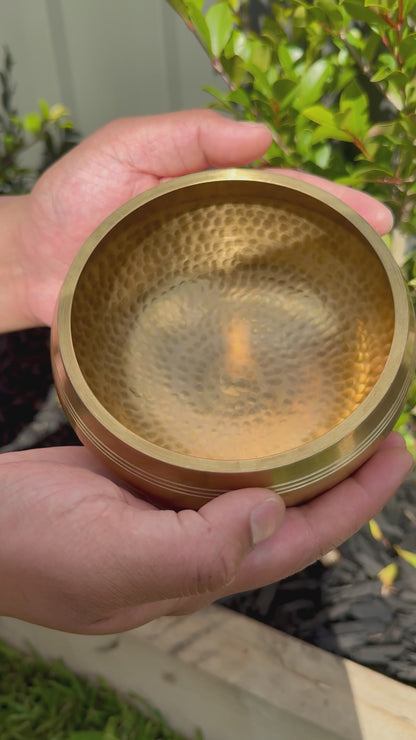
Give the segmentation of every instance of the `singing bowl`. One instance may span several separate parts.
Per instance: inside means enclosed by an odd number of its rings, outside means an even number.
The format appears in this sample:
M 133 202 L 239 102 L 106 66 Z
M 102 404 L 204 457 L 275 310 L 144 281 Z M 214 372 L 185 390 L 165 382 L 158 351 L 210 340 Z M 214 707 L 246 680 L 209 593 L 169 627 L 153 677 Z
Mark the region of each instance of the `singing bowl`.
M 413 312 L 402 275 L 384 242 L 356 212 L 328 193 L 289 177 L 252 170 L 208 171 L 179 178 L 142 193 L 109 216 L 85 242 L 70 268 L 62 288 L 52 329 L 52 363 L 56 387 L 63 407 L 81 441 L 130 487 L 160 507 L 197 508 L 223 491 L 251 486 L 269 487 L 283 496 L 288 504 L 298 504 L 340 482 L 365 461 L 392 428 L 403 407 L 415 367 L 415 333 Z

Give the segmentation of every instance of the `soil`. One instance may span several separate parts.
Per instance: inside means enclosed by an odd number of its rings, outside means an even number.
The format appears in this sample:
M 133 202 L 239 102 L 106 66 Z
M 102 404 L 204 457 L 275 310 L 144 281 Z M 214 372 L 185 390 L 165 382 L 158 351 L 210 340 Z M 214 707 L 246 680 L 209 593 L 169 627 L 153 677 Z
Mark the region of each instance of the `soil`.
M 233 596 L 221 602 L 228 607 L 317 646 L 348 658 L 416 688 L 416 568 L 401 557 L 393 546 L 399 546 L 405 551 L 416 552 L 416 479 L 413 474 L 401 487 L 395 497 L 376 519 L 384 536 L 380 541 L 374 538 L 367 524 L 327 559 L 318 562 L 288 579 L 261 589 Z M 49 355 L 49 330 L 40 328 L 0 336 L 0 452 L 31 448 L 80 444 L 59 407 L 53 387 Z M 383 584 L 378 573 L 392 562 L 398 566 L 397 576 L 390 586 Z

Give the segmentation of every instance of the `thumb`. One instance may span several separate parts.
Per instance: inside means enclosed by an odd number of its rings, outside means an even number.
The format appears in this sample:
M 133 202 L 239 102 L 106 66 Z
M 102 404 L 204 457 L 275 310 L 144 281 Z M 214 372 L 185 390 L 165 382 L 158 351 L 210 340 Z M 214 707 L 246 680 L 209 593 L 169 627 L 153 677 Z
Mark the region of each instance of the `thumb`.
M 113 572 L 114 583 L 122 590 L 120 608 L 140 603 L 215 592 L 233 580 L 242 562 L 255 545 L 271 536 L 283 522 L 285 508 L 282 499 L 270 491 L 262 489 L 247 489 L 223 494 L 203 506 L 199 511 L 185 510 L 179 512 L 133 509 L 126 506 L 125 523 L 118 523 L 115 529 L 118 545 L 117 564 L 121 571 Z M 117 565 L 106 563 L 106 569 Z M 123 543 L 120 553 L 120 539 Z
M 272 143 L 272 136 L 266 125 L 253 122 L 239 122 L 209 110 L 192 110 L 159 115 L 120 119 L 110 123 L 94 135 L 97 139 L 101 137 L 106 144 L 111 140 L 111 145 L 118 158 L 141 171 L 160 179 L 175 177 L 213 167 L 244 166 L 261 157 Z

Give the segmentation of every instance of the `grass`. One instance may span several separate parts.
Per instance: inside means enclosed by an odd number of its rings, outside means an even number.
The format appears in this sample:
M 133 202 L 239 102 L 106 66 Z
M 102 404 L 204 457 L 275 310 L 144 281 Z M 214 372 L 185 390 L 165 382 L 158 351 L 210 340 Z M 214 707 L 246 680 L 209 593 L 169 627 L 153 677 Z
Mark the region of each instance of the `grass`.
M 21 652 L 0 640 L 0 740 L 187 740 L 167 725 L 160 713 L 138 697 L 122 697 L 101 679 L 94 682 L 76 675 L 66 667 L 62 661 L 45 661 L 35 652 Z M 197 731 L 194 740 L 202 740 L 202 735 Z

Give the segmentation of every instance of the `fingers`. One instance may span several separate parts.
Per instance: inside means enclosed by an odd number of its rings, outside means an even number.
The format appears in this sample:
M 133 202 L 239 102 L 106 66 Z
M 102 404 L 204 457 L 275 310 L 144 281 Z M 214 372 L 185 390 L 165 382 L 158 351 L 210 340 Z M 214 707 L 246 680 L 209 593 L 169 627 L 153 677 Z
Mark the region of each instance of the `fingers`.
M 115 630 L 123 624 L 134 626 L 140 620 L 152 619 L 163 614 L 185 614 L 196 610 L 226 595 L 260 587 L 280 580 L 303 568 L 348 538 L 378 512 L 392 496 L 413 465 L 412 457 L 406 452 L 403 438 L 395 431 L 383 442 L 375 456 L 364 465 L 356 474 L 333 489 L 305 505 L 287 510 L 284 522 L 275 534 L 254 549 L 243 562 L 235 579 L 227 586 L 214 593 L 203 593 L 169 602 L 157 602 L 146 605 L 141 609 L 128 609 L 114 622 Z
M 242 562 L 258 543 L 272 535 L 280 526 L 284 516 L 284 503 L 269 491 L 260 488 L 242 491 L 234 491 L 220 496 L 202 507 L 199 511 L 185 510 L 178 513 L 171 511 L 136 512 L 125 507 L 121 515 L 112 518 L 112 528 L 107 530 L 104 546 L 97 542 L 97 580 L 104 576 L 112 584 L 111 589 L 115 598 L 111 609 L 90 627 L 95 631 L 106 631 L 110 624 L 119 628 L 124 619 L 122 612 L 134 614 L 137 619 L 135 607 L 159 601 L 217 593 L 233 580 Z
M 248 556 L 233 585 L 233 592 L 246 590 L 277 581 L 303 568 L 346 540 L 380 511 L 394 494 L 413 466 L 413 460 L 399 435 L 393 434 L 384 442 L 375 455 L 352 476 L 329 491 L 306 504 L 288 509 L 282 526 L 276 534 L 257 548 Z
M 400 449 L 406 449 L 406 444 L 404 439 L 402 435 L 396 431 L 392 431 L 381 443 L 379 449 L 384 449 L 396 447 Z
M 198 512 L 158 512 L 161 540 L 148 543 L 147 552 L 152 554 L 150 561 L 143 555 L 154 584 L 147 584 L 147 599 L 139 605 L 124 600 L 124 608 L 89 626 L 92 632 L 124 630 L 162 614 L 180 614 L 196 610 L 228 594 L 260 587 L 284 578 L 303 568 L 348 538 L 380 510 L 394 493 L 407 474 L 413 462 L 400 435 L 393 433 L 383 442 L 375 456 L 351 477 L 321 496 L 302 506 L 288 509 L 282 524 L 283 506 L 270 501 L 270 492 L 249 490 L 229 493 L 209 503 Z M 258 544 L 253 548 L 253 512 L 258 512 L 254 516 L 254 533 L 259 526 Z M 162 552 L 164 545 L 171 555 L 167 561 Z M 134 593 L 131 587 L 127 586 L 124 593 Z
M 122 119 L 113 122 L 100 131 L 99 137 L 108 140 L 111 128 L 111 140 L 120 158 L 141 172 L 163 179 L 179 176 L 212 167 L 244 166 L 259 158 L 266 152 L 272 141 L 270 132 L 265 125 L 252 123 L 234 121 L 210 110 L 194 110 L 132 119 Z
M 337 197 L 355 210 L 381 235 L 388 233 L 391 229 L 393 225 L 393 217 L 391 211 L 381 203 L 367 194 L 346 186 L 334 183 L 321 177 L 288 169 L 270 170 L 281 174 L 285 174 L 311 184 L 315 185 Z

